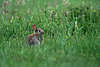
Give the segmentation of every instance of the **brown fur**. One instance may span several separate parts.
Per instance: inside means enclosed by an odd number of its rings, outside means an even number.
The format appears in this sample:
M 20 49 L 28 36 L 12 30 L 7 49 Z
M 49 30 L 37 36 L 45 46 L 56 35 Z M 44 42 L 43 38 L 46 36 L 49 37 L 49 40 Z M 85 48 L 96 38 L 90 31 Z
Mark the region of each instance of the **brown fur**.
M 30 34 L 27 38 L 27 43 L 30 45 L 37 45 L 41 43 L 44 38 L 43 37 L 44 31 L 40 29 L 36 29 L 39 30 L 34 33 L 36 34 Z M 40 33 L 40 34 L 39 35 L 39 33 Z

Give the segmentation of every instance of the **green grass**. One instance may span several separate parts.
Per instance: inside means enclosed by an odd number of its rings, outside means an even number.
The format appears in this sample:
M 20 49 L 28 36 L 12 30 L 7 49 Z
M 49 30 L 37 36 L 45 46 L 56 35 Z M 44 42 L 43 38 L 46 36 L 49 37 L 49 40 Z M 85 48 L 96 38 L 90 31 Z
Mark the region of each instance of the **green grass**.
M 64 2 L 61 0 L 55 1 L 57 0 L 42 0 L 44 1 L 38 0 L 39 1 L 33 0 L 26 0 L 25 5 L 20 4 L 16 5 L 16 2 L 18 1 L 12 0 L 9 5 L 4 8 L 0 5 L 0 67 L 67 67 L 99 67 L 100 65 L 100 40 L 100 18 L 99 20 L 100 14 L 100 10 L 99 5 L 100 1 L 99 0 L 91 0 L 91 2 L 88 0 L 79 0 L 75 1 L 73 0 L 69 0 L 69 1 L 68 5 L 64 5 Z M 43 29 L 45 31 L 44 40 L 42 44 L 37 46 L 33 46 L 29 47 L 26 42 L 26 39 L 29 34 L 33 33 L 34 30 L 32 29 L 32 25 L 35 24 L 39 27 Z M 3 13 L 6 9 L 8 12 L 9 13 Z M 3 4 L 4 1 L 0 1 L 0 4 Z

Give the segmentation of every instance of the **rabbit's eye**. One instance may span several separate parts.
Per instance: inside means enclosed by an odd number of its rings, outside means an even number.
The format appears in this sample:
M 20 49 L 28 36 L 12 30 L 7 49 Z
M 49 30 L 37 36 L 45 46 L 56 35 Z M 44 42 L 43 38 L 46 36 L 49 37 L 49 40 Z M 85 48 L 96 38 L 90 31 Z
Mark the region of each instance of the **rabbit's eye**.
M 35 30 L 35 32 L 38 32 L 38 30 Z

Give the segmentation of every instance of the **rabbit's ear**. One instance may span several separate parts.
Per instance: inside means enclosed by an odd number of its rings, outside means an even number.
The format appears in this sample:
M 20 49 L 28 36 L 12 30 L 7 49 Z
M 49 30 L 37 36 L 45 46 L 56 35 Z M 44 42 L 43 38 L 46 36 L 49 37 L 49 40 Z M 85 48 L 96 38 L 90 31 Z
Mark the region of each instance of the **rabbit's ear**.
M 35 30 L 37 30 L 37 28 L 35 24 L 33 26 L 34 31 Z

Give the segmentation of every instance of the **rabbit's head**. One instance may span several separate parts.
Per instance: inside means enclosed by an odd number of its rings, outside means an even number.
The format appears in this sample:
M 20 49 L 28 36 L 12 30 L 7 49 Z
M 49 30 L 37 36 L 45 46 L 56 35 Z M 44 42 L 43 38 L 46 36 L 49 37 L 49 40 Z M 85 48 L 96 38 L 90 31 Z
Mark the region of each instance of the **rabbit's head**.
M 37 28 L 37 27 L 34 23 L 33 28 L 35 30 L 35 34 L 36 33 L 44 34 L 44 31 L 41 29 Z
M 41 29 L 36 27 L 35 23 L 33 26 L 33 28 L 35 31 L 35 33 L 38 37 L 41 42 L 44 38 L 43 35 L 44 35 L 44 31 Z

